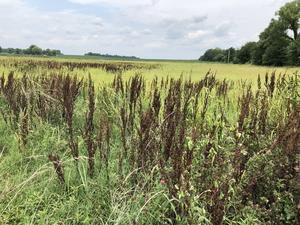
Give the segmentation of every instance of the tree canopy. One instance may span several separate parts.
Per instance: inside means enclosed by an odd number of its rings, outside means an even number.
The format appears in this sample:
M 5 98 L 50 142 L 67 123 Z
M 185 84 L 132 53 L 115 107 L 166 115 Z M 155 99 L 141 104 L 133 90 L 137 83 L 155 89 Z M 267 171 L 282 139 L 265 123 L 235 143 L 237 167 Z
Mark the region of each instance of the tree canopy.
M 127 56 L 115 55 L 105 54 L 90 52 L 89 52 L 84 55 L 86 56 L 90 56 L 99 57 L 110 58 L 121 59 L 125 59 L 132 60 L 139 59 L 138 57 L 134 56 Z
M 62 55 L 61 51 L 59 50 L 51 49 L 47 49 L 43 50 L 43 49 L 35 45 L 30 45 L 29 47 L 25 49 L 15 48 L 1 48 L 0 46 L 0 53 L 8 54 L 12 54 L 23 55 L 21 54 L 30 55 L 38 55 L 55 56 Z
M 292 39 L 296 41 L 299 36 L 299 28 L 300 8 L 300 0 L 294 0 L 294 1 L 287 3 L 276 13 L 279 17 L 279 22 L 282 23 L 285 28 L 285 29 L 290 30 L 292 31 L 293 35 Z
M 226 51 L 219 48 L 207 50 L 199 60 L 206 61 L 212 61 L 236 63 L 251 63 L 259 65 L 272 65 L 276 66 L 291 65 L 297 66 L 300 65 L 300 38 L 299 31 L 300 27 L 299 23 L 300 15 L 300 0 L 295 0 L 285 4 L 283 7 L 282 6 L 276 14 L 276 18 L 272 19 L 269 25 L 259 36 L 259 42 L 248 42 L 239 49 L 232 48 L 231 52 L 235 55 L 230 55 L 230 60 L 226 60 Z M 217 56 L 217 55 L 222 53 L 223 57 Z

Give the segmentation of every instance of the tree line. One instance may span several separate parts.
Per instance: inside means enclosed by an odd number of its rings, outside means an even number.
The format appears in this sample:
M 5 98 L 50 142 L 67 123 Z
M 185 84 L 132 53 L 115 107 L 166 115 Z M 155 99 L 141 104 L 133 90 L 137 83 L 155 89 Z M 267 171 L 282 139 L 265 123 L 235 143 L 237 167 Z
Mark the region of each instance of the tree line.
M 111 58 L 126 59 L 141 59 L 135 56 L 127 56 L 115 55 L 105 54 L 90 52 L 89 52 L 85 54 L 85 56 L 89 56 L 102 57 Z
M 226 49 L 216 48 L 207 50 L 198 60 L 202 61 L 223 62 L 241 64 L 250 63 L 258 65 L 265 65 L 282 66 L 287 65 L 300 66 L 300 37 L 299 32 L 300 26 L 299 22 L 300 14 L 300 0 L 295 0 L 286 4 L 276 13 L 276 17 L 272 19 L 269 25 L 259 36 L 259 41 L 255 42 L 248 42 L 239 49 L 232 48 Z
M 0 54 L 8 54 L 25 55 L 38 55 L 55 56 L 62 55 L 62 53 L 60 50 L 50 49 L 43 49 L 35 45 L 32 45 L 25 49 L 15 48 L 2 48 L 0 45 Z

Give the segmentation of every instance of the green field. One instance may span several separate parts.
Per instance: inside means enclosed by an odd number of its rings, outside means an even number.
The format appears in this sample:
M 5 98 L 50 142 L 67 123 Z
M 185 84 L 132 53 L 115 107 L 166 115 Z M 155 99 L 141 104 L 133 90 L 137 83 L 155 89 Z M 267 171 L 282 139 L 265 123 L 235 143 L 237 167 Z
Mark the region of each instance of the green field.
M 233 225 L 300 224 L 300 177 L 299 173 L 300 107 L 300 79 L 297 72 L 300 68 L 277 68 L 242 65 L 203 63 L 195 61 L 118 61 L 81 58 L 0 57 L 0 178 L 0 224 L 48 224 L 143 225 L 160 224 L 197 225 L 202 224 L 213 225 L 228 224 Z
M 271 67 L 248 65 L 225 64 L 194 61 L 173 61 L 161 60 L 163 61 L 155 60 L 152 61 L 148 60 L 129 61 L 135 64 L 143 63 L 150 64 L 157 64 L 161 66 L 157 69 L 147 70 L 131 70 L 122 74 L 125 80 L 137 73 L 141 73 L 146 80 L 151 80 L 156 77 L 160 79 L 168 76 L 174 78 L 178 78 L 182 76 L 186 79 L 190 78 L 194 81 L 202 79 L 208 71 L 215 73 L 218 79 L 237 80 L 241 79 L 256 82 L 258 75 L 264 76 L 267 73 L 276 72 L 277 75 L 282 74 L 292 74 L 299 71 L 300 67 Z M 70 56 L 71 57 L 63 56 L 65 57 L 51 58 L 46 58 L 36 57 L 32 58 L 28 57 L 1 57 L 0 60 L 9 60 L 13 61 L 19 59 L 24 60 L 28 59 L 33 60 L 52 60 L 60 62 L 64 61 L 79 62 L 83 63 L 85 62 L 96 63 L 107 62 L 111 63 L 118 62 L 125 62 L 127 61 L 104 60 L 101 58 L 94 57 Z M 107 82 L 111 82 L 114 77 L 112 74 L 99 69 L 89 69 L 85 71 L 75 71 L 75 74 L 85 77 L 90 73 L 94 81 L 98 83 Z M 0 66 L 0 71 L 4 71 L 8 72 L 8 69 Z

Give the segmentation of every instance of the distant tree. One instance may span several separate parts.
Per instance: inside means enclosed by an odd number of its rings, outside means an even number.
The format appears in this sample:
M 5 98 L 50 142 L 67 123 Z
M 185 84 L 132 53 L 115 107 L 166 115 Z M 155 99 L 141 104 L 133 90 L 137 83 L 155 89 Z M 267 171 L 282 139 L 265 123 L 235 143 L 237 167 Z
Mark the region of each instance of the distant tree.
M 236 49 L 232 47 L 226 50 L 225 51 L 226 62 L 229 63 L 235 62 L 234 61 L 236 54 Z
M 254 50 L 253 51 L 252 60 L 251 58 L 252 63 L 258 65 L 262 65 L 262 61 L 264 52 L 265 52 L 265 47 L 264 45 L 260 40 L 256 45 Z
M 62 55 L 61 51 L 59 50 L 52 50 L 52 55 L 55 56 Z
M 99 53 L 87 52 L 89 53 L 85 53 L 85 56 L 103 57 L 109 58 L 120 59 L 126 60 L 127 59 L 133 60 L 134 59 L 139 59 L 138 57 L 134 56 L 125 56 L 117 55 L 103 54 Z
M 7 53 L 12 54 L 16 51 L 12 48 L 8 48 L 7 51 Z
M 251 63 L 255 50 L 257 44 L 255 43 L 257 42 L 249 42 L 242 46 L 237 55 L 237 60 L 238 58 L 239 63 L 245 64 L 246 63 Z
M 30 48 L 24 49 L 16 48 L 9 48 L 5 49 L 0 47 L 1 49 L 0 53 L 1 52 L 11 54 L 21 54 L 38 55 L 42 55 L 53 56 L 62 55 L 61 51 L 59 50 L 54 50 L 48 49 L 44 50 L 35 45 L 32 45 L 28 47 Z
M 237 55 L 239 51 L 240 50 L 236 50 L 236 54 L 233 60 L 233 64 L 240 64 L 239 59 L 238 60 Z
M 204 61 L 220 62 L 224 62 L 225 60 L 225 51 L 219 48 L 214 48 L 216 49 L 209 49 L 201 56 L 199 60 Z
M 102 54 L 98 53 L 89 52 L 84 55 L 88 56 L 102 56 Z
M 23 50 L 18 48 L 16 49 L 15 50 L 15 54 L 22 54 L 23 52 Z
M 50 49 L 46 49 L 42 51 L 42 53 L 43 55 L 47 55 L 48 57 Z
M 225 62 L 225 60 L 226 58 L 224 53 L 223 52 L 218 54 L 213 58 L 214 63 L 215 62 Z
M 231 48 L 225 50 L 220 48 L 209 49 L 198 59 L 201 61 L 220 62 L 232 63 L 234 62 L 236 57 L 237 51 L 235 48 L 231 47 Z
M 2 47 L 0 45 L 0 54 L 2 51 Z
M 47 50 L 43 50 L 42 53 L 44 55 L 49 56 L 53 56 L 62 55 L 61 51 L 60 50 L 56 50 L 46 49 Z
M 27 50 L 27 53 L 33 55 L 42 55 L 43 52 L 42 49 L 35 45 L 31 45 Z

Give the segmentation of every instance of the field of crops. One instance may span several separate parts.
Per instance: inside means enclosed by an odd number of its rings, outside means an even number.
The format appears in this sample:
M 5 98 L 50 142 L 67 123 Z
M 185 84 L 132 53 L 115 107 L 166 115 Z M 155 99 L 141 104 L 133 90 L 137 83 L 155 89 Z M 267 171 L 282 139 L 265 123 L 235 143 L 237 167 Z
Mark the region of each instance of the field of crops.
M 196 62 L 104 61 L 77 59 L 23 58 L 0 57 L 0 68 L 0 176 L 0 224 L 118 224 L 122 225 L 163 224 L 215 224 L 300 224 L 300 78 L 297 72 L 298 68 L 270 68 L 245 65 L 209 64 Z
M 241 65 L 214 63 L 204 63 L 197 61 L 161 61 L 157 60 L 153 61 L 118 61 L 98 59 L 97 57 L 79 57 L 75 58 L 64 57 L 53 59 L 53 58 L 21 57 L 0 57 L 0 72 L 4 72 L 8 73 L 12 70 L 21 74 L 29 69 L 31 74 L 45 73 L 62 72 L 70 74 L 75 74 L 81 77 L 86 77 L 90 73 L 93 80 L 98 84 L 104 82 L 112 82 L 114 78 L 114 71 L 107 71 L 100 68 L 104 65 L 113 65 L 111 70 L 123 64 L 135 65 L 137 64 L 141 66 L 130 68 L 120 68 L 119 73 L 122 69 L 122 75 L 125 80 L 128 79 L 136 73 L 141 73 L 146 80 L 150 81 L 157 77 L 158 79 L 165 78 L 168 76 L 177 79 L 183 76 L 183 78 L 188 79 L 191 77 L 192 81 L 198 81 L 203 78 L 208 71 L 210 71 L 215 74 L 218 79 L 225 79 L 237 81 L 242 79 L 256 83 L 258 74 L 263 75 L 274 72 L 278 75 L 281 74 L 292 74 L 300 69 L 297 67 L 268 67 L 249 65 Z M 39 62 L 43 62 L 43 67 L 37 65 L 33 68 L 29 68 L 28 61 Z M 63 63 L 66 65 L 52 65 L 55 63 L 54 62 Z M 75 63 L 75 65 L 67 65 L 71 62 Z

